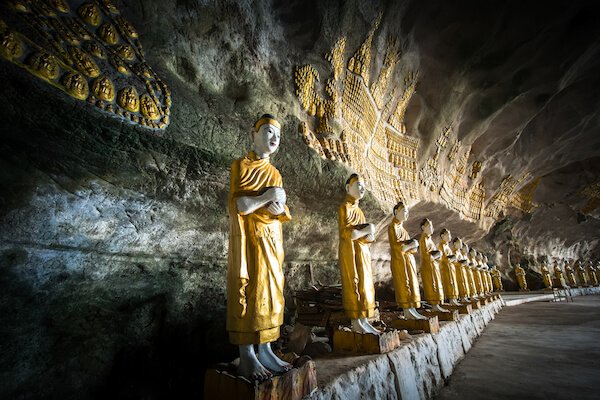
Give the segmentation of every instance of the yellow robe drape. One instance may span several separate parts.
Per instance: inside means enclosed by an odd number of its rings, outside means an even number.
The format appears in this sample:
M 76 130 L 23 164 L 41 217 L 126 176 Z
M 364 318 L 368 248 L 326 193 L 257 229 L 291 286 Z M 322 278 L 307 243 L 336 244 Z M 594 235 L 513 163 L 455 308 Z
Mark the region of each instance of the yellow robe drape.
M 475 283 L 477 288 L 477 292 L 479 295 L 483 295 L 485 293 L 485 289 L 483 284 L 483 280 L 482 271 L 476 264 L 474 271 Z
M 492 277 L 494 286 L 496 291 L 501 291 L 503 290 L 503 286 L 501 278 L 501 274 L 499 270 L 493 267 L 492 272 Z
M 388 228 L 388 235 L 391 252 L 391 267 L 396 301 L 399 306 L 403 308 L 419 308 L 421 299 L 420 295 L 417 268 L 414 256 L 415 250 L 404 252 L 402 248 L 404 242 L 410 239 L 409 234 L 395 217 Z
M 339 262 L 341 277 L 343 306 L 347 316 L 352 319 L 369 318 L 374 315 L 375 303 L 375 294 L 372 276 L 369 242 L 363 237 L 352 241 L 352 232 L 356 226 L 366 223 L 365 217 L 358 205 L 358 201 L 347 195 L 344 201 L 339 208 L 338 222 L 339 230 Z
M 521 267 L 516 267 L 515 269 L 515 273 L 519 287 L 523 290 L 527 290 L 527 284 L 525 276 L 525 272 L 523 268 Z
M 596 275 L 595 269 L 592 267 L 587 267 L 587 270 L 590 284 L 594 286 L 596 286 L 598 285 L 598 281 Z
M 552 283 L 552 278 L 550 273 L 547 267 L 543 266 L 541 269 L 543 280 L 544 284 L 546 288 L 552 288 L 553 284 Z
M 587 286 L 588 282 L 587 276 L 586 276 L 584 268 L 581 266 L 579 267 L 577 267 L 578 277 L 581 285 L 583 286 Z
M 554 276 L 557 284 L 561 286 L 561 287 L 565 287 L 566 285 L 566 283 L 564 273 L 561 268 L 557 265 L 554 268 Z
M 474 265 L 471 259 L 467 257 L 467 259 L 469 263 L 467 267 L 468 269 L 467 271 L 468 273 L 470 290 L 471 296 L 476 296 L 478 295 L 478 291 L 476 286 L 474 269 L 475 269 Z
M 260 159 L 252 151 L 247 156 L 232 163 L 229 199 L 229 210 L 230 222 L 227 285 L 227 327 L 231 343 L 238 345 L 270 343 L 278 338 L 283 320 L 284 302 L 283 293 L 284 279 L 282 267 L 284 258 L 282 235 L 282 222 L 292 219 L 286 205 L 284 214 L 277 216 L 272 215 L 263 207 L 247 215 L 241 215 L 237 209 L 237 199 L 242 196 L 258 196 L 271 187 L 283 187 L 280 172 L 266 159 Z
M 467 298 L 471 296 L 470 289 L 468 272 L 467 270 L 468 266 L 463 265 L 459 260 L 463 260 L 465 258 L 459 250 L 455 250 L 455 254 L 457 257 L 457 261 L 454 263 L 457 273 L 456 275 L 458 284 L 459 296 L 462 298 Z
M 459 295 L 458 283 L 456 269 L 454 263 L 449 261 L 448 256 L 452 255 L 452 252 L 447 242 L 441 241 L 438 246 L 438 249 L 442 254 L 440 266 L 442 276 L 444 295 L 445 299 L 451 299 L 449 300 L 457 299 Z
M 433 305 L 440 304 L 443 302 L 444 294 L 443 284 L 439 267 L 438 261 L 433 259 L 430 253 L 437 250 L 437 249 L 430 235 L 422 232 L 419 242 L 421 261 L 421 274 L 424 292 L 423 298 L 429 303 Z
M 569 285 L 574 287 L 578 286 L 576 281 L 573 269 L 569 266 L 568 266 L 564 269 L 566 269 L 566 273 Z
M 488 289 L 487 288 L 488 293 L 492 293 L 494 290 L 491 273 L 489 269 L 486 270 L 487 287 Z

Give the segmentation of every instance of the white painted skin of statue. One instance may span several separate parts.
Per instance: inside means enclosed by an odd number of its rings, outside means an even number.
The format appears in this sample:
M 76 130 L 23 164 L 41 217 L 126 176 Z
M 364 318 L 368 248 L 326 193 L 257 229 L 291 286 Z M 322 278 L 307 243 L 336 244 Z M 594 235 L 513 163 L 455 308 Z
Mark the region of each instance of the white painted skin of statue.
M 368 333 L 378 335 L 382 333 L 371 325 L 367 318 L 351 319 L 351 327 L 352 331 L 363 334 Z M 365 237 L 367 241 L 371 242 L 375 241 L 375 228 L 373 224 L 369 223 L 360 229 L 354 229 L 351 234 L 352 241 L 360 238 Z M 356 180 L 351 184 L 346 184 L 346 190 L 347 194 L 358 200 L 362 199 L 364 197 L 366 189 L 362 180 Z
M 403 309 L 403 314 L 406 319 L 419 320 L 426 320 L 427 318 L 418 312 L 415 307 L 412 307 Z M 397 220 L 402 224 L 407 220 L 409 215 L 409 211 L 408 206 L 405 205 L 404 207 L 400 207 L 394 211 L 394 215 Z M 419 246 L 419 242 L 415 239 L 409 239 L 406 243 L 402 245 L 402 251 L 406 252 L 412 250 L 416 250 Z
M 422 226 L 422 231 L 431 236 L 434 232 L 433 223 L 426 223 L 426 224 Z M 434 260 L 438 261 L 442 258 L 442 254 L 439 250 L 435 250 L 430 252 L 431 256 Z M 449 312 L 448 310 L 443 308 L 438 304 L 432 306 L 432 311 L 441 312 Z
M 441 239 L 449 245 L 450 245 L 452 237 L 450 231 L 446 230 L 441 234 Z M 455 263 L 456 259 L 457 258 L 455 254 L 447 255 L 447 256 L 450 263 Z M 457 299 L 450 299 L 449 304 L 457 306 L 461 305 L 458 301 Z
M 279 373 L 292 369 L 292 365 L 282 360 L 273 353 L 270 343 L 258 344 L 258 355 L 255 351 L 254 345 L 239 345 L 240 363 L 238 370 L 240 375 L 257 380 L 264 380 L 272 377 L 272 372 Z M 253 197 L 243 196 L 237 199 L 238 212 L 243 215 L 249 214 L 264 206 L 272 215 L 279 215 L 285 213 L 286 194 L 283 188 L 270 188 L 261 195 Z M 265 159 L 278 150 L 280 139 L 280 129 L 270 124 L 262 124 L 257 133 L 254 129 L 251 133 L 254 151 L 259 158 Z

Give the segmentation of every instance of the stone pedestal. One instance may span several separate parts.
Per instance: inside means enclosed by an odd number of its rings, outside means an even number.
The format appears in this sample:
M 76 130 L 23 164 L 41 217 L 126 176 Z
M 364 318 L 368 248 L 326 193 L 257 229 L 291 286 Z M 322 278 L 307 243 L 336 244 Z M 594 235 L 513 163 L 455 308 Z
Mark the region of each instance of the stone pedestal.
M 392 321 L 391 326 L 397 329 L 404 329 L 410 331 L 418 330 L 422 330 L 428 333 L 439 333 L 439 321 L 437 316 L 433 316 L 429 318 L 424 320 L 420 320 L 406 319 L 402 318 Z
M 478 300 L 472 299 L 470 303 L 471 306 L 473 310 L 477 310 L 481 309 L 482 305 L 482 303 Z
M 443 305 L 442 307 L 447 309 L 450 311 L 448 312 L 442 312 L 436 311 L 426 310 L 424 315 L 429 318 L 435 316 L 437 317 L 439 321 L 458 321 L 459 317 L 459 313 L 458 310 L 452 310 L 448 307 L 450 306 Z
M 333 338 L 333 347 L 335 351 L 350 352 L 358 354 L 382 354 L 390 351 L 400 346 L 400 339 L 396 330 L 384 332 L 380 335 L 368 334 L 363 334 L 339 329 L 334 331 Z
M 255 384 L 242 377 L 235 376 L 226 370 L 226 367 L 222 369 L 208 369 L 205 375 L 204 398 L 209 399 L 236 400 L 285 400 L 289 399 L 300 400 L 310 395 L 316 390 L 317 386 L 316 368 L 313 361 L 308 361 L 302 367 L 293 369 L 282 375 L 276 376 L 266 381 Z
M 444 309 L 445 308 L 449 310 L 454 310 L 458 311 L 459 314 L 467 314 L 465 315 L 471 314 L 472 310 L 471 304 L 470 303 L 466 303 L 464 304 L 459 305 L 461 306 L 453 305 L 444 305 Z

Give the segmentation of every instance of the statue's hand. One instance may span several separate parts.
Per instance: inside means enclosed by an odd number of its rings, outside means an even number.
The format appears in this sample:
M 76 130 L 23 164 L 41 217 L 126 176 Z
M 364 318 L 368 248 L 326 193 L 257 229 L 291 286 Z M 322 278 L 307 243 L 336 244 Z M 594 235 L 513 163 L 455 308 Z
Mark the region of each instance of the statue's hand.
M 449 261 L 453 262 L 456 261 L 456 255 L 452 255 L 448 256 Z
M 268 201 L 275 203 L 278 203 L 285 204 L 287 199 L 286 194 L 283 188 L 277 187 L 271 187 L 265 191 L 264 195 Z
M 268 204 L 266 208 L 271 214 L 275 216 L 283 214 L 285 211 L 284 205 L 282 203 L 276 202 L 272 202 Z
M 433 259 L 437 260 L 437 259 L 441 258 L 441 254 L 442 255 L 440 251 L 436 250 L 430 253 Z
M 373 242 L 375 241 L 375 237 L 374 234 L 370 233 L 365 236 L 365 239 L 369 242 Z

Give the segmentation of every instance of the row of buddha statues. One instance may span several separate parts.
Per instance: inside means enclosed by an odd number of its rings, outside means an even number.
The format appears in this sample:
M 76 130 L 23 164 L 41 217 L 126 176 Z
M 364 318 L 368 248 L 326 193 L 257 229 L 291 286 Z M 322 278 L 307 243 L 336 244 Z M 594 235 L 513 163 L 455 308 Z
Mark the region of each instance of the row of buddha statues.
M 284 312 L 284 282 L 283 265 L 284 257 L 282 224 L 291 220 L 281 174 L 270 162 L 270 156 L 277 151 L 280 141 L 281 125 L 271 114 L 264 114 L 256 122 L 251 130 L 253 149 L 244 157 L 232 162 L 228 204 L 229 218 L 229 241 L 227 283 L 227 326 L 230 342 L 239 348 L 238 374 L 252 381 L 261 381 L 290 370 L 293 366 L 275 355 L 270 344 L 279 338 Z M 393 209 L 393 218 L 387 229 L 391 255 L 391 269 L 396 302 L 403 311 L 403 320 L 417 321 L 427 319 L 423 311 L 423 302 L 428 302 L 433 313 L 449 313 L 448 309 L 491 297 L 494 290 L 503 290 L 499 270 L 487 266 L 487 258 L 444 229 L 440 232 L 438 245 L 433 240 L 433 222 L 426 218 L 420 223 L 421 233 L 419 239 L 411 238 L 403 225 L 409 214 L 408 205 L 400 202 Z M 346 196 L 339 208 L 339 263 L 342 288 L 342 303 L 346 315 L 350 320 L 351 330 L 356 334 L 381 334 L 368 320 L 375 314 L 375 293 L 371 267 L 370 245 L 375 239 L 375 226 L 367 221 L 358 204 L 365 194 L 365 181 L 354 173 L 345 183 Z M 421 298 L 415 255 L 420 253 L 420 272 L 424 292 Z
M 591 259 L 584 263 L 580 260 L 577 260 L 572 263 L 564 260 L 555 260 L 553 266 L 553 275 L 549 269 L 546 262 L 542 263 L 540 271 L 543 280 L 544 288 L 548 289 L 557 288 L 581 287 L 596 286 L 600 286 L 600 261 L 595 268 Z M 520 290 L 523 291 L 529 291 L 525 271 L 518 263 L 514 270 Z M 560 265 L 564 264 L 564 269 Z

